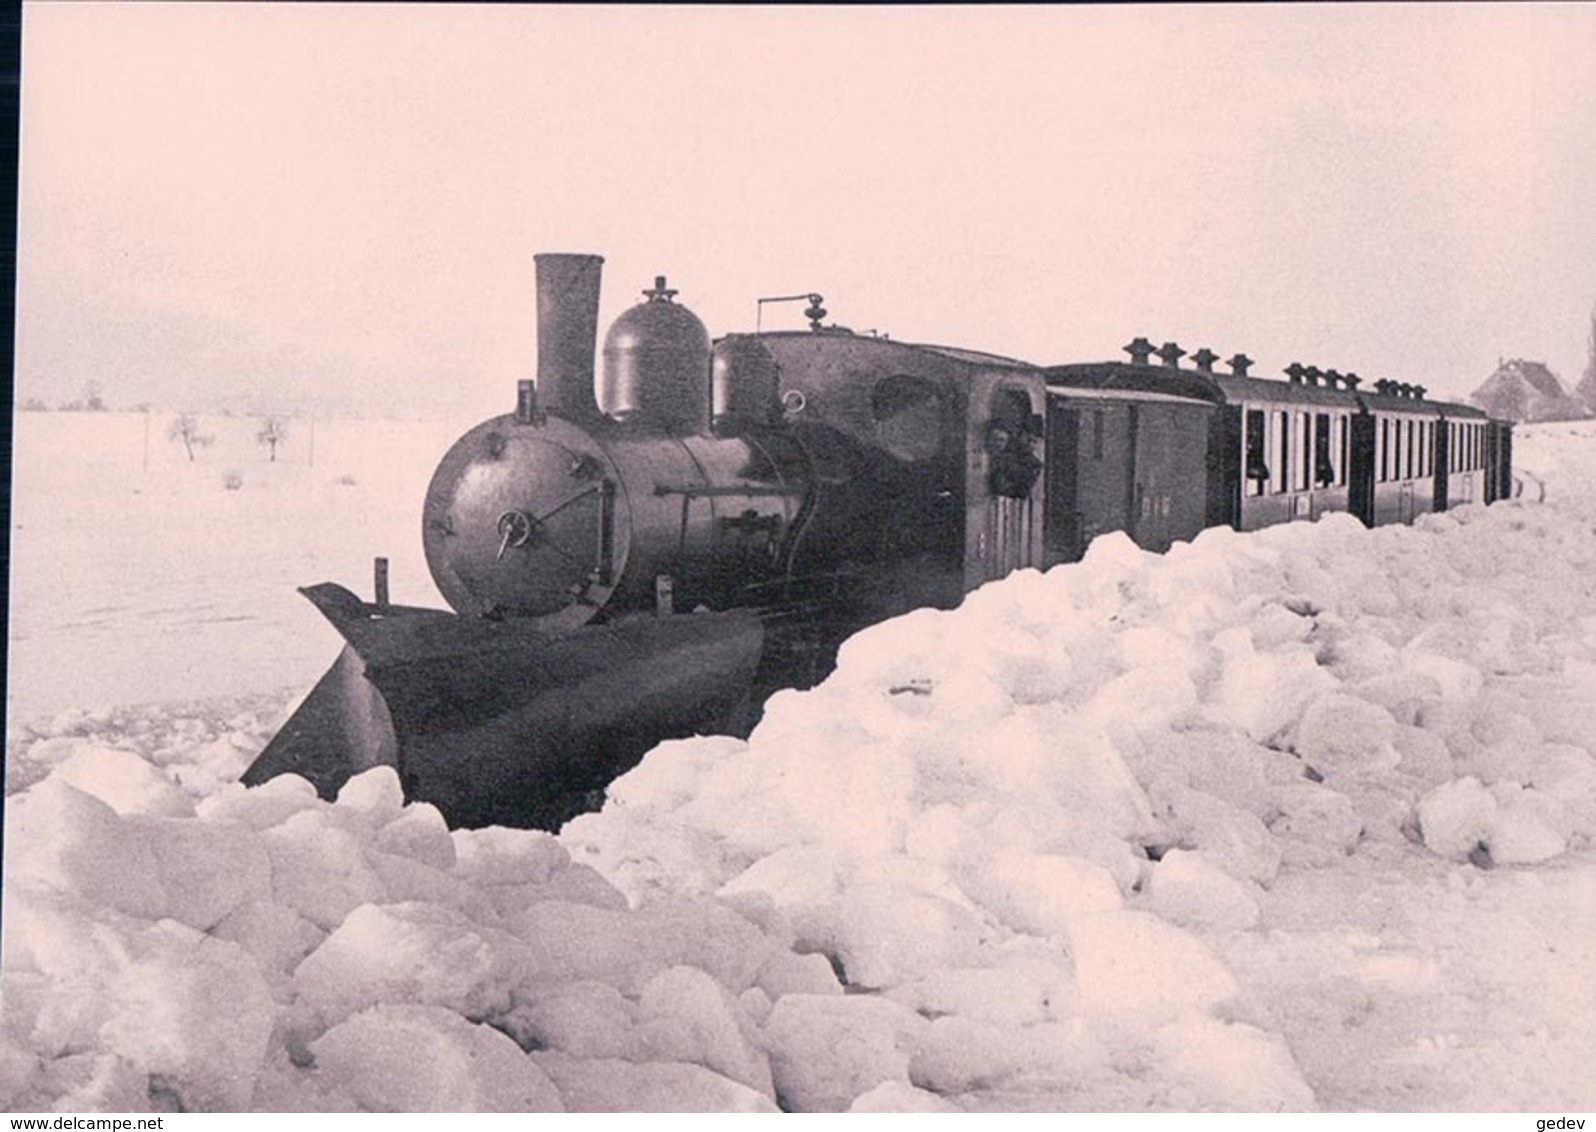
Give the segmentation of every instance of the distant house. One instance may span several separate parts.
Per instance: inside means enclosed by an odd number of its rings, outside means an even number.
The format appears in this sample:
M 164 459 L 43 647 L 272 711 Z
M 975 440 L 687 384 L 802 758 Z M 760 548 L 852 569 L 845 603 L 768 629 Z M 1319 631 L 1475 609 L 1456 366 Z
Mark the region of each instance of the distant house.
M 1524 422 L 1556 421 L 1585 419 L 1595 415 L 1586 400 L 1571 395 L 1562 382 L 1544 363 L 1519 359 L 1501 361 L 1495 372 L 1469 396 L 1470 401 L 1495 417 Z

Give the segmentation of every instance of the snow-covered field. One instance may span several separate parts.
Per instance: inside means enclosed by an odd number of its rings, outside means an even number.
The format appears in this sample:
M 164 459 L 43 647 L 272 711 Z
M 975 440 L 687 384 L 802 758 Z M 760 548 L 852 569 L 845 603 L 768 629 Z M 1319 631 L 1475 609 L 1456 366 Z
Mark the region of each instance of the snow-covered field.
M 1517 460 L 1545 485 L 1545 503 L 1504 503 L 1372 532 L 1343 517 L 1245 536 L 1216 530 L 1159 558 L 1109 536 L 1080 564 L 986 586 L 955 613 L 920 612 L 860 634 L 822 687 L 776 697 L 749 742 L 707 738 L 665 745 L 613 787 L 607 806 L 555 835 L 499 830 L 449 833 L 432 807 L 403 805 L 391 771 L 362 775 L 330 806 L 296 779 L 246 791 L 233 781 L 336 651 L 336 638 L 292 587 L 332 579 L 368 590 L 372 554 L 393 557 L 396 600 L 434 603 L 419 547 L 419 501 L 433 464 L 460 426 L 319 425 L 315 461 L 290 447 L 273 466 L 242 432 L 188 464 L 160 434 L 144 458 L 139 419 L 27 414 L 18 419 L 0 1037 L 0 1109 L 1290 1109 L 1591 1110 L 1596 1098 L 1596 567 L 1596 424 L 1520 429 Z

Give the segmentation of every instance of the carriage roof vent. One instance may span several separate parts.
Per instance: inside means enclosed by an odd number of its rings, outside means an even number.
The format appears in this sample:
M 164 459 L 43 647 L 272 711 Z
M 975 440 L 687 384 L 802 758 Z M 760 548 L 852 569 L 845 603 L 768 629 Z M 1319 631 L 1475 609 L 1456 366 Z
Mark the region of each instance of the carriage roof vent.
M 1426 391 L 1426 387 L 1422 385 L 1414 385 L 1412 388 L 1415 399 L 1420 400 L 1424 399 Z
M 1191 355 L 1198 371 L 1206 375 L 1212 375 L 1214 362 L 1219 360 L 1217 355 L 1207 347 L 1203 347 Z
M 1166 343 L 1156 352 L 1166 366 L 1173 369 L 1178 369 L 1180 358 L 1186 355 L 1186 351 L 1179 347 L 1177 343 L 1172 341 Z
M 1342 376 L 1338 371 L 1332 368 L 1324 370 L 1322 376 L 1325 386 L 1331 389 L 1337 389 L 1341 387 Z
M 1248 377 L 1248 368 L 1253 364 L 1253 360 L 1248 357 L 1243 353 L 1238 353 L 1228 360 L 1227 364 L 1231 367 L 1232 375 L 1238 377 Z
M 1342 376 L 1342 381 L 1345 387 L 1348 391 L 1355 391 L 1362 380 L 1355 372 L 1349 372 Z
M 1290 384 L 1302 384 L 1305 368 L 1299 363 L 1294 361 L 1282 371 L 1288 376 Z
M 1130 354 L 1133 364 L 1140 365 L 1148 364 L 1150 356 L 1155 352 L 1155 348 L 1146 337 L 1139 336 L 1122 348 L 1126 353 Z
M 1316 366 L 1307 366 L 1303 371 L 1303 377 L 1306 384 L 1313 386 L 1318 386 L 1321 378 L 1321 371 Z

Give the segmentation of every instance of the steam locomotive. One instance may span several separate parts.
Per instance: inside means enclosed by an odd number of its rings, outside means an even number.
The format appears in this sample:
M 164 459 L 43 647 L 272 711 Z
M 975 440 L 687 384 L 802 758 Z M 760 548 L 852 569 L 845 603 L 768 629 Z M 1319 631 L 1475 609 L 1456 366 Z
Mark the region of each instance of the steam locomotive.
M 771 692 L 823 678 L 847 634 L 918 606 L 954 607 L 966 592 L 1015 570 L 1076 561 L 1096 535 L 1118 530 L 1155 552 L 1215 524 L 1245 529 L 1348 510 L 1370 526 L 1511 493 L 1511 425 L 1407 385 L 1292 364 L 1284 382 L 1249 376 L 1250 359 L 1238 354 L 1216 375 L 1214 353 L 1133 340 L 1127 361 L 1042 366 L 970 350 L 899 342 L 826 324 L 821 295 L 805 295 L 809 330 L 728 334 L 714 342 L 661 276 L 609 329 L 595 373 L 601 257 L 545 253 L 537 260 L 537 381 L 521 381 L 515 411 L 472 428 L 444 456 L 426 493 L 423 536 L 430 571 L 454 613 L 390 604 L 381 558 L 374 602 L 331 583 L 302 590 L 348 642 L 340 657 L 245 774 L 246 784 L 298 772 L 330 798 L 351 775 L 378 763 L 396 766 L 408 797 L 437 804 L 451 825 L 560 826 L 661 740 L 701 732 L 748 733 Z

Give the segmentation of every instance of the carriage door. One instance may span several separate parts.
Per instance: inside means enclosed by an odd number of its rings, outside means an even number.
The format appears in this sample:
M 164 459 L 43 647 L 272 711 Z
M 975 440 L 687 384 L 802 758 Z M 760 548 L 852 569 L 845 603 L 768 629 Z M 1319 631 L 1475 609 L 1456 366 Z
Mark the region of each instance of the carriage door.
M 1079 560 L 1096 535 L 1115 530 L 1132 532 L 1134 416 L 1132 407 L 1124 403 L 1094 398 L 1069 398 L 1055 392 L 1048 398 L 1047 565 Z
M 1452 426 L 1448 420 L 1443 419 L 1435 423 L 1433 455 L 1434 488 L 1433 511 L 1442 512 L 1449 508 L 1450 454 L 1449 434 Z
M 1082 413 L 1055 393 L 1048 397 L 1047 432 L 1046 493 L 1044 528 L 1044 563 L 1047 568 L 1060 563 L 1078 561 L 1084 552 L 1079 501 L 1079 473 Z
M 1134 476 L 1131 505 L 1131 533 L 1136 542 L 1145 549 L 1163 552 L 1175 541 L 1193 539 L 1206 523 L 1207 493 L 1193 488 L 1204 483 L 1208 459 L 1209 407 L 1159 403 L 1144 403 L 1134 406 Z
M 1366 412 L 1360 412 L 1351 417 L 1351 465 L 1349 477 L 1349 505 L 1353 514 L 1368 527 L 1375 527 L 1375 465 L 1377 424 L 1374 416 Z
M 1411 481 L 1404 481 L 1399 486 L 1399 521 L 1410 526 L 1415 518 L 1415 484 Z

